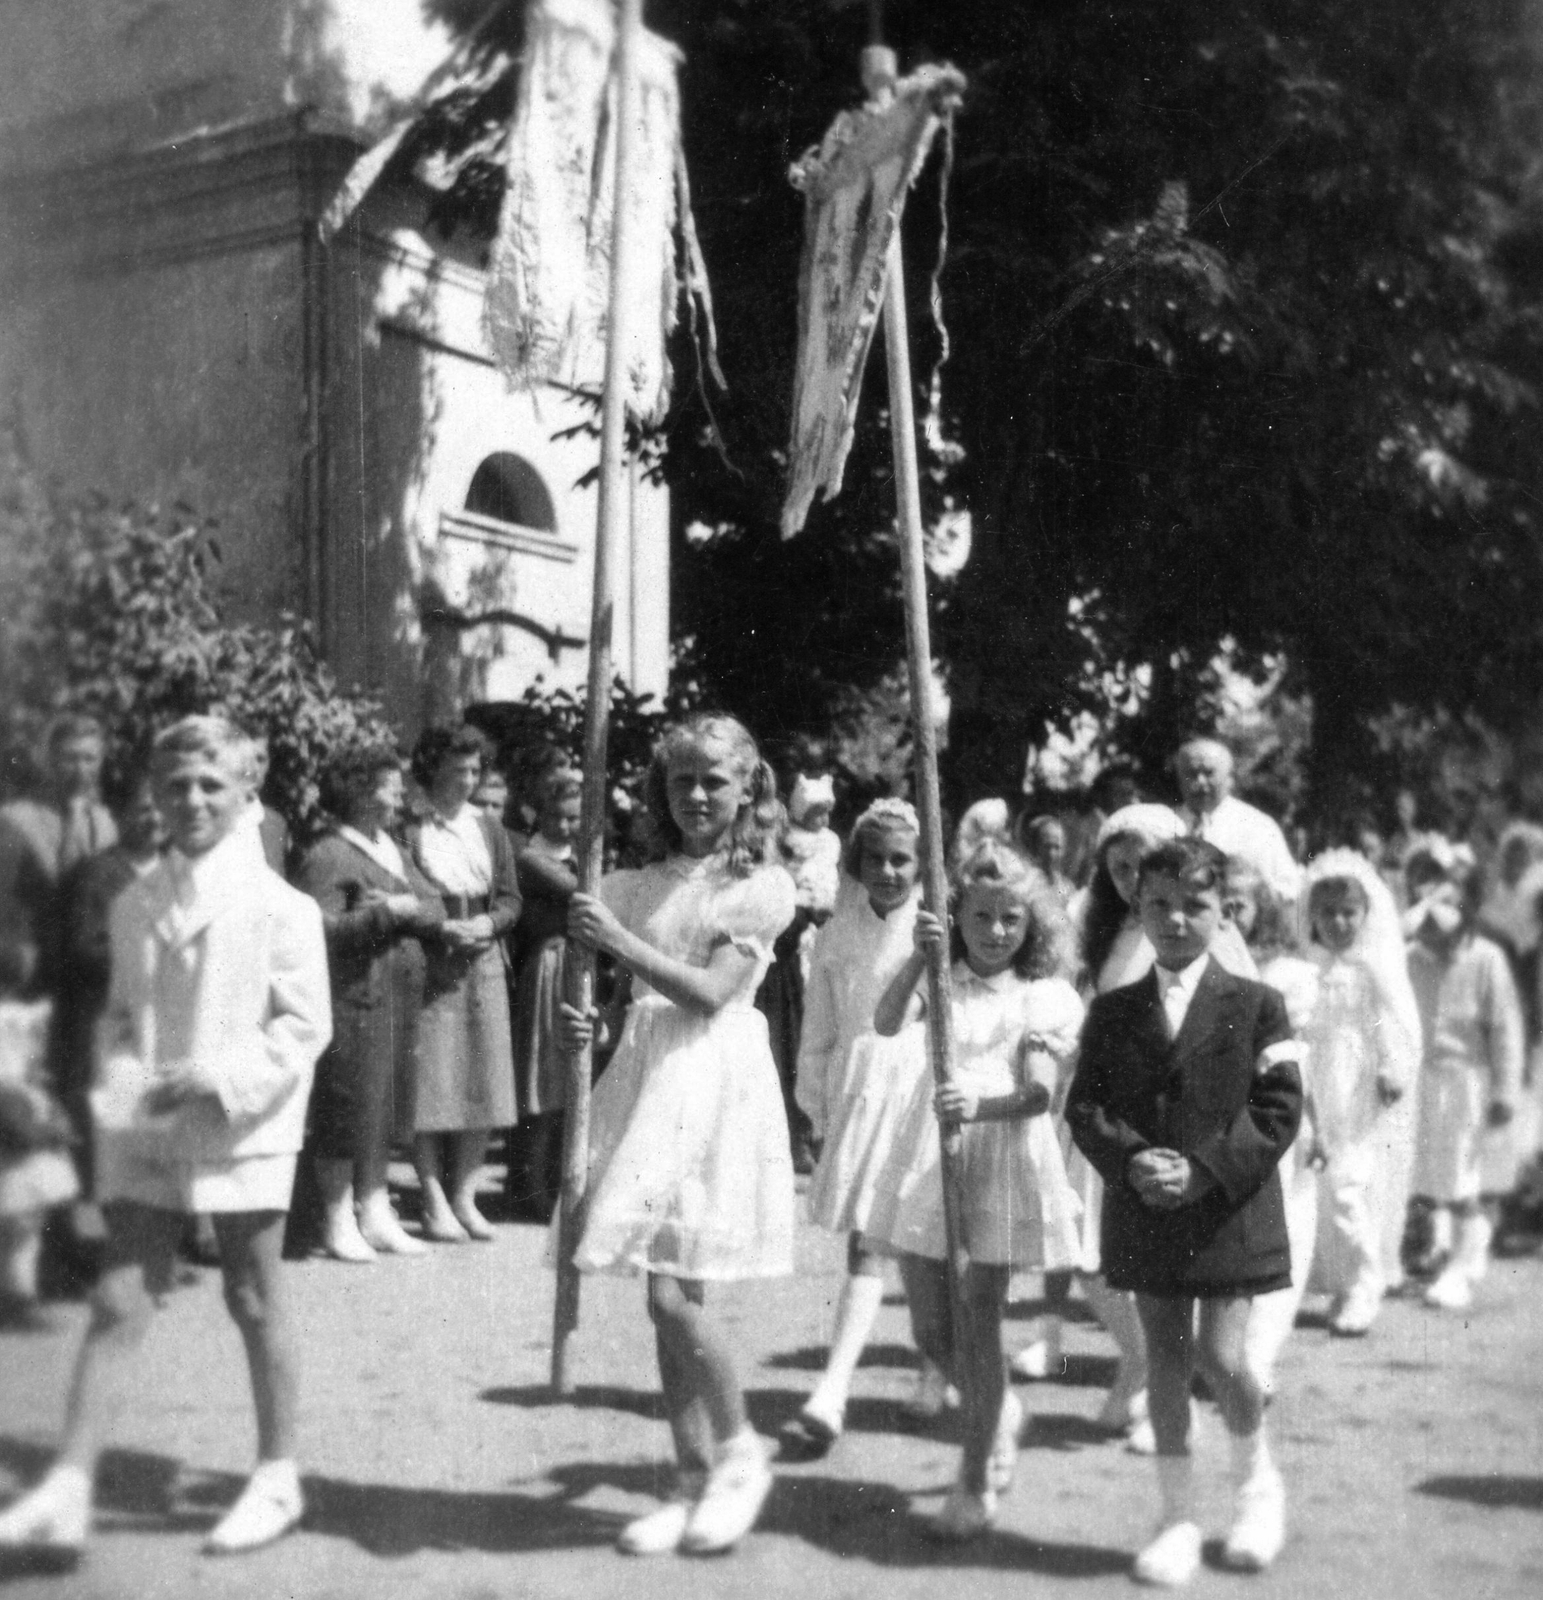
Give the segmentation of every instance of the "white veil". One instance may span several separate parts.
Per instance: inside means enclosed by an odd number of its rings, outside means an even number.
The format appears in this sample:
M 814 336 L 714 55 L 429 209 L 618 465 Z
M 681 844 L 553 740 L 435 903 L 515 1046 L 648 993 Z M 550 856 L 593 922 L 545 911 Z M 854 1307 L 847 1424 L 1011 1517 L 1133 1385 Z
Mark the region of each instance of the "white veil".
M 1406 948 L 1398 909 L 1391 890 L 1372 864 L 1360 853 L 1347 849 L 1331 849 L 1314 858 L 1307 866 L 1296 907 L 1301 948 L 1305 953 L 1315 949 L 1310 908 L 1314 887 L 1329 880 L 1349 880 L 1360 886 L 1367 900 L 1367 918 L 1349 954 L 1363 962 L 1372 979 L 1384 1012 L 1392 1026 L 1387 1043 L 1401 1055 L 1396 1068 L 1407 1083 L 1412 1077 L 1421 1056 L 1422 1029 L 1420 1016 L 1408 974 Z

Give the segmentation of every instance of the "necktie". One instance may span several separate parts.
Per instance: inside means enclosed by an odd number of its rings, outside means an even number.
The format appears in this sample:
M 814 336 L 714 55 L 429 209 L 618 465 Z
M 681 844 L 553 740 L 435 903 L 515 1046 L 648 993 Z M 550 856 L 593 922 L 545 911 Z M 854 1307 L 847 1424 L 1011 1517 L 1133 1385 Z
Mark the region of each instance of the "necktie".
M 62 827 L 58 869 L 62 875 L 77 863 L 94 854 L 94 844 L 90 801 L 84 797 L 78 796 L 67 802 L 62 814 Z

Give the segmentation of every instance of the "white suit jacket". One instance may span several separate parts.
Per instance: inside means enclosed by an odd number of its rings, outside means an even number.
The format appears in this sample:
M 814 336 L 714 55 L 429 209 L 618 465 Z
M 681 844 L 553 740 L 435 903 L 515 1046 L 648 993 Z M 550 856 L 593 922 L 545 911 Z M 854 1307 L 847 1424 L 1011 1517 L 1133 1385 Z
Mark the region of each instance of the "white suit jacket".
M 162 1159 L 219 1163 L 247 1156 L 294 1153 L 300 1150 L 315 1063 L 331 1038 L 330 994 L 322 918 L 318 905 L 252 858 L 248 842 L 237 833 L 194 862 L 173 854 L 119 896 L 111 913 L 112 978 L 109 999 L 97 1036 L 97 1069 L 92 1097 L 100 1140 L 126 1138 Z M 141 1101 L 164 1067 L 189 1062 L 209 1091 L 168 1113 L 148 1113 Z

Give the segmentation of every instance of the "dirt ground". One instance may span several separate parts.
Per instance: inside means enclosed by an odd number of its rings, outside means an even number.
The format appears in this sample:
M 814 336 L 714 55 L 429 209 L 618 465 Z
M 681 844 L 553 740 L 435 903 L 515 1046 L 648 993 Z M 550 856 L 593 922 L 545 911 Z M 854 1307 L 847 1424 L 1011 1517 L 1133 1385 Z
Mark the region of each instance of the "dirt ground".
M 1031 1417 L 1015 1489 L 994 1532 L 962 1551 L 929 1544 L 919 1525 L 951 1480 L 957 1456 L 947 1435 L 908 1428 L 898 1405 L 913 1377 L 904 1306 L 892 1295 L 856 1384 L 847 1435 L 824 1462 L 781 1469 L 760 1528 L 735 1554 L 712 1560 L 624 1560 L 610 1548 L 620 1522 L 648 1506 L 667 1446 L 639 1282 L 586 1280 L 574 1400 L 558 1404 L 545 1388 L 552 1288 L 539 1227 L 508 1223 L 491 1246 L 438 1247 L 430 1257 L 357 1268 L 316 1261 L 296 1265 L 291 1280 L 306 1348 L 304 1427 L 308 1518 L 300 1533 L 265 1552 L 217 1561 L 199 1554 L 199 1539 L 250 1467 L 252 1428 L 244 1367 L 212 1273 L 171 1295 L 143 1355 L 143 1378 L 101 1471 L 98 1534 L 85 1562 L 67 1577 L 3 1572 L 7 1599 L 282 1600 L 286 1597 L 584 1600 L 625 1591 L 631 1599 L 807 1595 L 822 1600 L 935 1600 L 944 1585 L 972 1598 L 1035 1594 L 1095 1600 L 1131 1593 L 1128 1564 L 1154 1513 L 1153 1469 L 1090 1428 L 1113 1349 L 1091 1322 L 1073 1327 L 1064 1380 L 1018 1387 Z M 1204 1570 L 1191 1593 L 1436 1600 L 1543 1595 L 1543 1257 L 1498 1263 L 1466 1318 L 1393 1301 L 1367 1341 L 1337 1341 L 1305 1325 L 1287 1349 L 1271 1423 L 1290 1494 L 1291 1540 L 1276 1569 L 1257 1579 Z M 840 1243 L 804 1228 L 796 1278 L 719 1292 L 714 1303 L 738 1332 L 755 1423 L 773 1434 L 812 1385 L 843 1265 Z M 0 1499 L 43 1468 L 85 1311 L 64 1306 L 48 1333 L 0 1337 Z M 1208 1529 L 1225 1528 L 1225 1437 L 1208 1410 L 1196 1445 Z M 1008 1329 L 1022 1343 L 1037 1284 L 1025 1279 Z

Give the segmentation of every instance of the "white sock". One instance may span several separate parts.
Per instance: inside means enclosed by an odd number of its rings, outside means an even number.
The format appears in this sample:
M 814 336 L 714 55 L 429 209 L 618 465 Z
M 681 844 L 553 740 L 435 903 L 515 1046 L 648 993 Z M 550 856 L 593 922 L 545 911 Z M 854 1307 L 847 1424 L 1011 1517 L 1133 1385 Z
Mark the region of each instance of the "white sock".
M 1162 1526 L 1166 1528 L 1181 1523 L 1194 1521 L 1194 1499 L 1192 1458 L 1186 1454 L 1182 1456 L 1159 1455 L 1155 1458 L 1162 1506 Z
M 870 1335 L 883 1298 L 885 1280 L 879 1275 L 858 1274 L 848 1277 L 843 1285 L 837 1309 L 836 1324 L 824 1374 L 810 1397 L 809 1405 L 816 1413 L 839 1421 L 844 1410 L 852 1379 Z
M 764 1459 L 761 1441 L 753 1426 L 747 1422 L 735 1435 L 715 1445 L 714 1456 L 715 1463 L 754 1456 L 757 1460 Z

